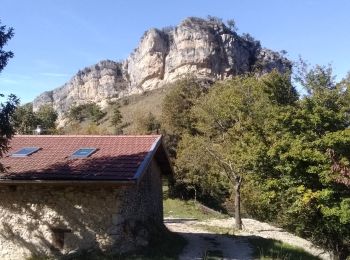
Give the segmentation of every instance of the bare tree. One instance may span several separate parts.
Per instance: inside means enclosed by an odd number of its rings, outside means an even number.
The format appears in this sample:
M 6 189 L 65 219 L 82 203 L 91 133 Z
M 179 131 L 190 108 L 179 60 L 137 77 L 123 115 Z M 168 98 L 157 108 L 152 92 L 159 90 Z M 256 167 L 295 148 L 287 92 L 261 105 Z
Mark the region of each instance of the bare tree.
M 241 202 L 240 195 L 241 195 L 240 191 L 243 178 L 234 167 L 232 162 L 229 160 L 225 160 L 217 153 L 211 149 L 210 150 L 207 146 L 206 148 L 207 152 L 211 155 L 216 162 L 221 166 L 226 176 L 232 184 L 234 188 L 235 194 L 234 209 L 235 207 L 235 227 L 240 230 L 242 229 L 241 211 L 241 207 L 240 206 Z

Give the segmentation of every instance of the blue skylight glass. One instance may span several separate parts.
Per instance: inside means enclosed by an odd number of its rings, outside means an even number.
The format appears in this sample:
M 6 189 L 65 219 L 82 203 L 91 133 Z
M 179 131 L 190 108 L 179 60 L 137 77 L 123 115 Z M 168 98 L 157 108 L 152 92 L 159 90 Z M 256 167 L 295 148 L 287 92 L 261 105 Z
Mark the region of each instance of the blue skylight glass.
M 38 151 L 41 148 L 35 147 L 25 147 L 19 150 L 14 153 L 11 154 L 11 157 L 25 157 L 30 155 Z
M 94 148 L 81 148 L 74 152 L 71 156 L 73 158 L 84 158 L 88 157 L 98 149 Z

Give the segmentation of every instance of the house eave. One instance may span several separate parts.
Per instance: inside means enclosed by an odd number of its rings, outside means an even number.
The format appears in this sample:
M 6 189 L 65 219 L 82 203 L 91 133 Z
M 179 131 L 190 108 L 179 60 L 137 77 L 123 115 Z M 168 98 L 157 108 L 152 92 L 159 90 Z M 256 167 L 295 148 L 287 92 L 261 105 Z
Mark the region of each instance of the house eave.
M 139 183 L 151 162 L 157 150 L 162 143 L 162 136 L 159 136 L 152 145 L 147 155 L 141 164 L 138 168 L 134 176 L 134 180 L 135 179 L 137 183 Z
M 137 183 L 137 180 L 133 179 L 127 180 L 48 180 L 32 179 L 28 180 L 8 179 L 0 179 L 0 186 L 3 185 L 16 185 L 27 184 L 38 185 L 42 184 L 57 185 L 116 185 L 114 186 L 123 185 L 133 185 Z

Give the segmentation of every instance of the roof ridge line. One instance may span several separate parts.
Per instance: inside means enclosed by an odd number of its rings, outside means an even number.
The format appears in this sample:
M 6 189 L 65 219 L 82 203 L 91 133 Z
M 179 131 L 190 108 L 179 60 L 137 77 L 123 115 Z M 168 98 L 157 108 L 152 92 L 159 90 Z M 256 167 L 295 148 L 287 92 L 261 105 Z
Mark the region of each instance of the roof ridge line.
M 156 135 L 16 135 L 13 137 L 24 137 L 39 138 L 48 137 L 52 138 L 59 137 L 91 137 L 108 138 L 119 137 L 123 138 L 146 137 L 159 137 L 163 135 L 158 134 Z

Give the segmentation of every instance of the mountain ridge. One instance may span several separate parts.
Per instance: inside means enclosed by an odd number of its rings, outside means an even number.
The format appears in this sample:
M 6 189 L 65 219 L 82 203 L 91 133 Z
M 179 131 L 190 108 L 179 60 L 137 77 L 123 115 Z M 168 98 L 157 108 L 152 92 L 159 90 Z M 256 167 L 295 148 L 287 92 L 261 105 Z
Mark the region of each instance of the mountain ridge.
M 291 62 L 277 52 L 261 47 L 260 43 L 247 34 L 240 36 L 218 19 L 205 19 L 194 17 L 188 17 L 175 27 L 169 27 L 162 29 L 152 28 L 145 32 L 136 48 L 124 61 L 120 62 L 109 60 L 104 60 L 81 70 L 62 86 L 50 91 L 46 91 L 33 100 L 33 108 L 36 112 L 42 105 L 48 104 L 52 105 L 59 115 L 59 123 L 63 124 L 64 115 L 71 106 L 92 102 L 96 103 L 103 107 L 107 106 L 109 101 L 114 101 L 122 97 L 138 94 L 161 87 L 178 79 L 191 75 L 196 77 L 213 81 L 224 79 L 249 72 L 264 74 L 276 69 L 282 73 L 291 69 Z

